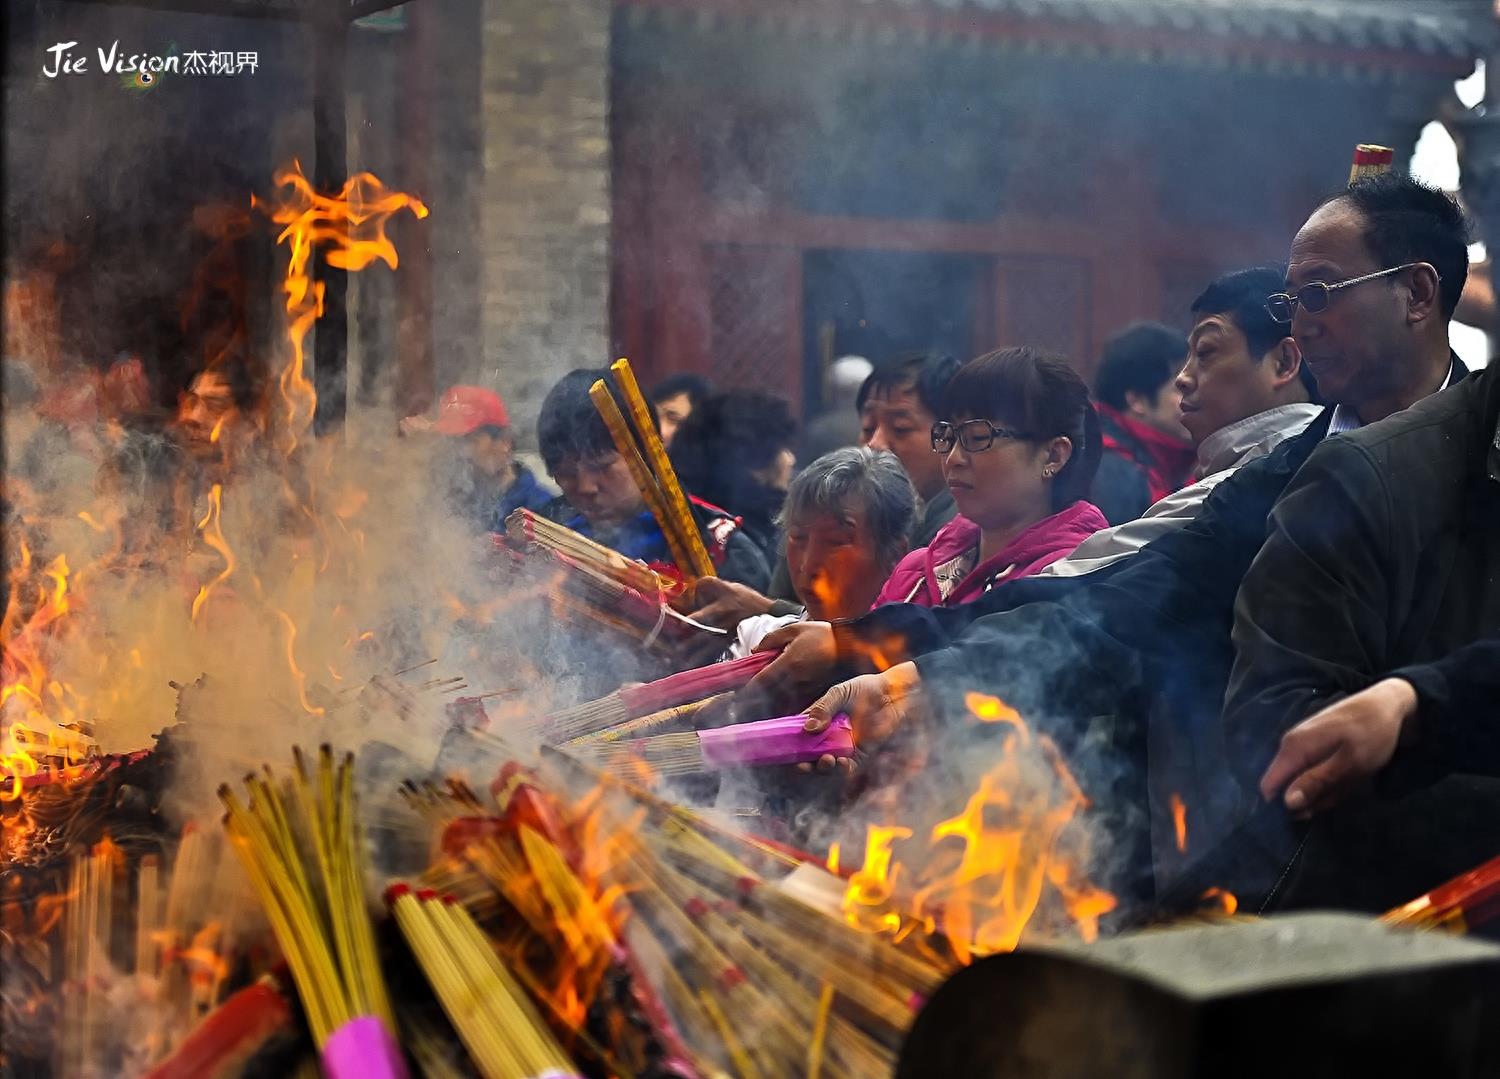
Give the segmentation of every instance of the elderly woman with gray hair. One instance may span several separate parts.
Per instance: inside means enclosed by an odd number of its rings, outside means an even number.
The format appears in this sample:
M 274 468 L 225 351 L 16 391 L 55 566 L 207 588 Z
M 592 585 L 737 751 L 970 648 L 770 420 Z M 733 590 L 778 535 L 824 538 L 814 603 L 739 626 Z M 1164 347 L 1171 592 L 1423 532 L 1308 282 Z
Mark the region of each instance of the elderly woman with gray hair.
M 907 552 L 919 518 L 919 499 L 905 471 L 893 454 L 858 446 L 835 450 L 816 459 L 791 481 L 780 520 L 786 534 L 786 553 L 794 590 L 804 606 L 800 612 L 759 614 L 739 621 L 728 656 L 735 659 L 752 651 L 766 635 L 785 625 L 805 619 L 825 621 L 854 617 L 868 611 L 893 568 Z

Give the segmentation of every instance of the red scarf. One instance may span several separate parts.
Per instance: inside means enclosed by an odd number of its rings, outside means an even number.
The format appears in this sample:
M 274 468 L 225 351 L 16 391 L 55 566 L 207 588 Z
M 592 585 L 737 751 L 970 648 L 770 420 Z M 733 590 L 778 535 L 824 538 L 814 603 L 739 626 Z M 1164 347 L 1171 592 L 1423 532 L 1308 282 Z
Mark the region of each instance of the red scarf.
M 1110 422 L 1104 426 L 1102 441 L 1103 451 L 1114 453 L 1140 465 L 1145 471 L 1153 503 L 1180 488 L 1187 482 L 1196 463 L 1196 451 L 1192 445 L 1170 435 L 1100 402 L 1095 402 L 1096 410 Z M 1120 437 L 1108 428 L 1114 426 L 1125 438 Z

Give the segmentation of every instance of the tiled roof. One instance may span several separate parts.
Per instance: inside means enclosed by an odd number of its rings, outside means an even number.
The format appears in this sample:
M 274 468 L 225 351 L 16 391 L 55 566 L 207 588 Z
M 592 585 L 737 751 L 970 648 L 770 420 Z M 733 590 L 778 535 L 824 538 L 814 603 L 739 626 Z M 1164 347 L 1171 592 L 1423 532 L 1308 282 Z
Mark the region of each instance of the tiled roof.
M 865 3 L 979 12 L 1134 29 L 1163 29 L 1214 36 L 1342 46 L 1363 49 L 1413 50 L 1430 55 L 1473 56 L 1493 46 L 1500 37 L 1491 0 L 861 0 Z
M 1492 0 L 614 0 L 637 18 L 660 17 L 708 31 L 776 25 L 786 33 L 819 35 L 829 40 L 851 35 L 895 42 L 990 41 L 1004 48 L 1134 56 L 1146 62 L 1189 65 L 1233 63 L 1294 72 L 1321 68 L 1376 72 L 1410 67 L 1455 74 L 1470 60 L 1500 47 L 1500 30 Z

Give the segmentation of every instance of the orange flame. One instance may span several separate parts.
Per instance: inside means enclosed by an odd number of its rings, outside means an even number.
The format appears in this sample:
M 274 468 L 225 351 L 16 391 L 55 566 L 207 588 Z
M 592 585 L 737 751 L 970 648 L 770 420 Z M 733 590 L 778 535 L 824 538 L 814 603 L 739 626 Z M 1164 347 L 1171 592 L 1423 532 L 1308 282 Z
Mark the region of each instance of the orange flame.
M 1004 722 L 1022 726 L 1022 721 L 1019 713 L 998 698 L 975 692 L 970 692 L 965 695 L 966 706 L 974 717 L 982 722 Z
M 1216 908 L 1218 913 L 1229 915 L 1235 914 L 1238 908 L 1238 900 L 1234 894 L 1218 887 L 1211 887 L 1203 893 L 1199 900 L 1209 907 Z
M 227 580 L 233 573 L 236 567 L 235 557 L 222 532 L 221 513 L 222 487 L 216 483 L 211 488 L 209 497 L 210 507 L 202 520 L 198 522 L 197 529 L 202 533 L 205 543 L 219 554 L 225 560 L 224 568 L 214 580 L 200 587 L 191 607 L 191 620 L 196 623 L 201 609 L 212 591 Z
M 298 630 L 295 623 L 285 611 L 276 608 L 274 612 L 281 621 L 287 632 L 286 647 L 286 657 L 289 670 L 293 678 L 301 706 L 308 713 L 315 716 L 322 716 L 326 714 L 326 709 L 310 704 L 306 694 L 305 675 L 298 666 L 295 655 L 295 644 Z
M 901 927 L 900 916 L 887 908 L 897 888 L 900 865 L 893 865 L 892 843 L 912 837 L 912 830 L 902 826 L 882 826 L 870 825 L 867 829 L 866 848 L 862 867 L 849 878 L 843 905 L 847 920 L 856 927 L 876 932 L 896 933 Z
M 966 704 L 978 722 L 1008 724 L 1012 729 L 1003 736 L 1000 756 L 958 814 L 933 826 L 926 850 L 907 847 L 902 851 L 918 869 L 906 872 L 919 886 L 903 904 L 902 873 L 908 867 L 891 852 L 892 839 L 911 837 L 911 828 L 870 827 L 864 867 L 850 878 L 844 904 L 847 919 L 856 927 L 899 934 L 918 925 L 944 933 L 958 961 L 1014 949 L 1049 893 L 1082 939 L 1096 938 L 1099 918 L 1116 907 L 1116 898 L 1086 881 L 1083 853 L 1070 848 L 1068 827 L 1089 803 L 1052 742 L 1044 736 L 1033 735 L 1018 713 L 998 698 L 970 693 Z M 902 904 L 913 918 L 905 921 L 894 909 Z
M 313 281 L 311 259 L 316 246 L 328 247 L 324 256 L 329 266 L 358 272 L 377 259 L 396 269 L 399 260 L 394 246 L 384 233 L 387 220 L 400 209 L 409 209 L 420 219 L 429 213 L 422 201 L 403 193 L 389 191 L 368 171 L 351 177 L 336 196 L 316 193 L 295 160 L 290 168 L 278 171 L 274 179 L 283 192 L 282 201 L 269 212 L 273 221 L 284 226 L 276 241 L 289 244 L 290 254 L 283 290 L 290 322 L 288 333 L 292 354 L 278 381 L 285 408 L 285 453 L 292 454 L 315 415 L 317 396 L 306 369 L 305 337 L 323 311 L 324 284 Z
M 0 802 L 20 799 L 23 779 L 38 774 L 42 764 L 37 755 L 61 757 L 66 764 L 81 755 L 74 744 L 76 736 L 62 732 L 61 725 L 75 721 L 75 710 L 67 703 L 73 694 L 68 686 L 49 677 L 43 654 L 44 641 L 55 634 L 74 609 L 69 584 L 71 572 L 66 554 L 59 554 L 39 573 L 50 585 L 31 578 L 34 562 L 30 547 L 22 540 L 19 563 L 11 570 L 9 598 L 4 618 L 0 622 L 0 669 L 4 675 L 0 688 L 0 732 Z M 28 616 L 22 608 L 29 585 L 34 585 L 34 601 Z
M 1174 824 L 1176 848 L 1179 852 L 1187 852 L 1187 830 L 1186 807 L 1180 796 L 1175 792 L 1170 795 L 1169 802 Z

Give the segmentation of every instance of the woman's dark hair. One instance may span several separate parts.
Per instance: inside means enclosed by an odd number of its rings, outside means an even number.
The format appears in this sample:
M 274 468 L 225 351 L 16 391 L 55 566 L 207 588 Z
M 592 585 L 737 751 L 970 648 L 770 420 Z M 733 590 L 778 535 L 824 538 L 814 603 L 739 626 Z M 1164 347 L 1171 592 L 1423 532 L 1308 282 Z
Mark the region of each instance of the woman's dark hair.
M 668 376 L 652 386 L 648 398 L 654 404 L 659 404 L 681 395 L 687 395 L 692 409 L 697 409 L 712 391 L 710 382 L 702 376 L 688 372 Z
M 1090 400 L 1087 386 L 1064 357 L 1025 346 L 1000 349 L 976 358 L 961 366 L 947 387 L 940 416 L 952 422 L 981 417 L 1019 430 L 1038 443 L 1065 436 L 1073 443 L 1069 461 L 1053 480 L 1052 499 L 1054 512 L 1087 497 L 1100 461 L 1102 446 L 1098 417 Z
M 782 451 L 793 447 L 797 434 L 797 423 L 786 400 L 763 391 L 731 390 L 706 397 L 678 427 L 670 449 L 671 461 L 685 490 L 732 513 L 751 514 L 758 499 L 758 485 L 749 473 L 771 466 Z
M 606 368 L 571 370 L 551 388 L 542 403 L 537 422 L 538 451 L 549 472 L 555 472 L 564 461 L 599 457 L 617 450 L 608 428 L 589 395 L 589 391 L 594 382 L 603 379 L 624 416 L 629 416 L 629 410 Z M 653 425 L 658 423 L 655 408 L 647 402 Z

